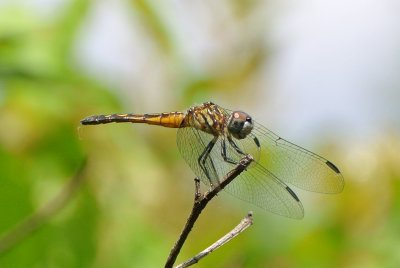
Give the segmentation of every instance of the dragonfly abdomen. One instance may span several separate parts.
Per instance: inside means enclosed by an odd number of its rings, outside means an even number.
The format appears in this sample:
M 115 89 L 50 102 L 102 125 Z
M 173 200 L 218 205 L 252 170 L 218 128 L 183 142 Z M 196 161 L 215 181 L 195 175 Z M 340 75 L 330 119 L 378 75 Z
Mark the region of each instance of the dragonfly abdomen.
M 144 123 L 154 125 L 158 125 L 171 128 L 177 128 L 181 127 L 182 122 L 185 116 L 185 114 L 181 112 L 173 112 L 169 113 L 144 114 L 119 114 L 97 115 L 87 117 L 80 122 L 84 125 L 90 125 L 105 124 L 114 122 L 118 123 L 123 122 L 140 123 Z

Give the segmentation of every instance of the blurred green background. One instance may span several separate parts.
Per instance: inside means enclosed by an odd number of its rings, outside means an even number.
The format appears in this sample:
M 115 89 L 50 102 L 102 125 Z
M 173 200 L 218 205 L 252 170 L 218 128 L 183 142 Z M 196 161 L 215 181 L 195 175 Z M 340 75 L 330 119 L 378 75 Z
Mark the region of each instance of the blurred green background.
M 286 138 L 328 158 L 342 170 L 346 181 L 345 190 L 340 195 L 321 195 L 295 189 L 305 206 L 305 219 L 298 221 L 276 216 L 222 193 L 203 212 L 176 262 L 182 262 L 207 247 L 236 225 L 249 210 L 254 210 L 255 224 L 241 235 L 200 262 L 196 267 L 400 267 L 400 186 L 399 93 L 398 68 L 400 61 L 399 47 L 398 20 L 391 19 L 390 0 L 385 7 L 363 4 L 363 11 L 346 3 L 325 6 L 273 1 L 178 1 L 134 0 L 104 1 L 76 0 L 4 1 L 0 6 L 0 233 L 5 233 L 57 195 L 87 157 L 83 185 L 65 207 L 38 230 L 0 256 L 0 267 L 162 267 L 192 207 L 194 175 L 180 156 L 175 143 L 176 130 L 142 125 L 120 124 L 80 127 L 79 120 L 93 114 L 132 112 L 136 113 L 181 111 L 206 101 L 213 101 L 227 108 L 245 110 L 260 122 Z M 372 27 L 363 24 L 368 16 Z

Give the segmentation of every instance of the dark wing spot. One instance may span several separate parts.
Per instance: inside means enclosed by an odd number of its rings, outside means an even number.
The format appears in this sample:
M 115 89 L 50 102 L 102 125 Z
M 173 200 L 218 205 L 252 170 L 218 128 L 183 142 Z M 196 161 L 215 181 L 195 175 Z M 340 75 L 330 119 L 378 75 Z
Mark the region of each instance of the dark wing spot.
M 254 137 L 254 141 L 258 148 L 260 148 L 260 143 L 257 137 Z
M 300 201 L 296 194 L 287 186 L 286 189 L 292 196 L 295 200 L 299 202 Z
M 340 172 L 338 168 L 331 162 L 329 161 L 327 161 L 326 164 L 327 165 L 335 172 L 339 174 L 340 174 Z

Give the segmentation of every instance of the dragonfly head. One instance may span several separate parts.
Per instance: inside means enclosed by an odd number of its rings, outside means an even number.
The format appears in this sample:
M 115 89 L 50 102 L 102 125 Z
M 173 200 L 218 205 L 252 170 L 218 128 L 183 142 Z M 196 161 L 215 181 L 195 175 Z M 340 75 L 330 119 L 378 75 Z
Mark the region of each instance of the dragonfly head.
M 241 111 L 233 111 L 230 116 L 228 122 L 227 126 L 228 130 L 233 137 L 237 139 L 242 139 L 246 138 L 247 135 L 250 134 L 253 128 L 253 121 L 251 117 L 246 113 Z

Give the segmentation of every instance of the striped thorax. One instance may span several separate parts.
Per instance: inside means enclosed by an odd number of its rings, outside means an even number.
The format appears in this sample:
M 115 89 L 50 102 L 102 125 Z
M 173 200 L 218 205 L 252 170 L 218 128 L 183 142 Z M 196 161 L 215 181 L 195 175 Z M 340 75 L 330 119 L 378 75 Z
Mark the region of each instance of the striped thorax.
M 225 123 L 227 119 L 225 113 L 222 108 L 215 104 L 211 102 L 207 102 L 199 106 L 195 106 L 190 108 L 187 113 L 183 126 L 186 127 L 186 126 L 193 127 L 197 129 L 215 136 L 222 134 L 224 130 Z

